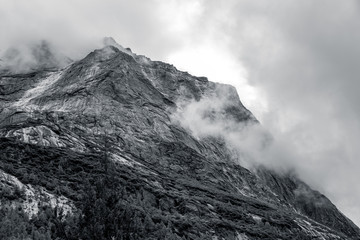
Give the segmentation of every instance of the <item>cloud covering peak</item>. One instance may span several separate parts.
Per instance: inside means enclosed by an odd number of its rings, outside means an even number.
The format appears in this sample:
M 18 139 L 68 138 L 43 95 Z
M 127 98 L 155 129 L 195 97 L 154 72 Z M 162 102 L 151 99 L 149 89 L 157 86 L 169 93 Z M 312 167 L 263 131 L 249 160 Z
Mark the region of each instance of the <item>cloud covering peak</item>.
M 8 71 L 14 73 L 23 73 L 37 70 L 42 69 L 53 69 L 62 68 L 66 66 L 72 62 L 72 60 L 58 52 L 51 45 L 51 44 L 44 40 L 37 43 L 29 43 L 11 47 L 6 50 L 0 57 L 2 61 L 1 62 L 0 69 L 3 71 Z

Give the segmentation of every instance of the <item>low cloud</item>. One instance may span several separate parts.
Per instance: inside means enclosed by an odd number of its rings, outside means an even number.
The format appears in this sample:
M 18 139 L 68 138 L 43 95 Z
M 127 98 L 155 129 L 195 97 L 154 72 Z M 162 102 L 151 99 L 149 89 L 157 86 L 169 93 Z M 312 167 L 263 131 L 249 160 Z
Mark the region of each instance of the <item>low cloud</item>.
M 51 44 L 44 40 L 37 43 L 28 43 L 11 47 L 4 52 L 0 57 L 1 61 L 0 66 L 0 71 L 15 73 L 24 73 L 33 71 L 37 69 L 53 69 L 62 68 L 66 66 L 72 62 L 71 59 L 63 55 L 52 47 Z
M 81 0 L 75 0 L 69 3 L 59 0 L 46 1 L 42 0 L 35 0 L 31 1 L 21 0 L 14 1 L 0 0 L 0 28 L 2 32 L 0 40 L 0 54 L 10 47 L 27 44 L 31 42 L 38 42 L 44 39 L 52 43 L 55 49 L 72 59 L 76 60 L 82 58 L 91 51 L 101 46 L 103 37 L 110 36 L 117 40 L 123 47 L 131 47 L 134 51 L 156 59 L 163 59 L 172 49 L 177 48 L 183 39 L 175 35 L 173 31 L 181 31 L 181 19 L 176 18 L 191 8 L 182 6 L 192 6 L 192 3 L 178 4 L 174 2 L 167 4 L 157 0 L 144 1 L 140 0 L 129 1 L 121 0 L 108 0 L 104 1 L 98 0 L 91 1 Z M 177 29 L 168 23 L 168 15 L 172 13 L 173 20 L 177 19 L 179 23 Z
M 260 165 L 265 166 L 281 173 L 294 170 L 294 158 L 297 158 L 296 154 L 288 144 L 280 139 L 274 139 L 269 132 L 243 107 L 239 101 L 234 99 L 234 88 L 225 85 L 219 84 L 213 92 L 204 95 L 199 101 L 193 100 L 189 102 L 185 102 L 181 101 L 177 103 L 179 109 L 170 117 L 174 123 L 179 124 L 190 132 L 196 139 L 202 139 L 210 136 L 224 140 L 227 146 L 235 155 L 234 159 L 241 165 L 250 169 L 256 168 Z
M 322 192 L 334 202 L 337 207 L 359 225 L 360 221 L 360 210 L 359 206 L 360 196 L 359 174 L 360 168 L 359 155 L 360 130 L 359 83 L 360 69 L 357 65 L 360 60 L 360 34 L 357 30 L 360 26 L 360 4 L 356 1 L 341 2 L 332 0 L 306 1 L 294 2 L 285 0 L 265 1 L 241 0 L 219 5 L 216 1 L 202 1 L 203 13 L 192 30 L 197 37 L 189 45 L 202 45 L 200 35 L 207 39 L 212 39 L 215 43 L 222 44 L 227 53 L 237 59 L 237 64 L 246 70 L 247 83 L 261 93 L 251 97 L 259 103 L 247 107 L 264 106 L 253 110 L 261 123 L 273 135 L 275 147 L 272 161 L 277 162 L 280 157 L 287 164 L 294 167 L 302 179 L 316 189 Z M 229 79 L 223 81 L 236 85 L 236 79 Z M 217 65 L 215 61 L 211 69 L 216 69 Z M 245 94 L 240 98 L 248 98 Z

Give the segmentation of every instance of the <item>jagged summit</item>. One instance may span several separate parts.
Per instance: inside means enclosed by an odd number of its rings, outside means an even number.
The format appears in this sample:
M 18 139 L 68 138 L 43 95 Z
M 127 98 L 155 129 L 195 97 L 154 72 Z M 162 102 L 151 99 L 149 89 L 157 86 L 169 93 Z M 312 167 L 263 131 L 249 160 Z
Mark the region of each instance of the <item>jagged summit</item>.
M 143 55 L 138 55 L 132 52 L 133 51 L 129 48 L 125 48 L 114 40 L 112 37 L 104 37 L 103 40 L 103 46 L 106 47 L 110 46 L 114 47 L 118 49 L 122 52 L 127 54 L 133 57 L 138 63 L 143 64 L 149 64 L 152 62 L 151 59 Z
M 103 41 L 104 46 L 113 46 L 126 53 L 130 55 L 134 55 L 133 54 L 130 48 L 125 48 L 121 45 L 116 42 L 112 37 L 105 37 L 104 36 Z
M 360 239 L 360 230 L 348 219 L 325 197 L 292 175 L 280 174 L 264 168 L 251 171 L 240 165 L 242 155 L 234 153 L 220 136 L 195 136 L 191 130 L 180 124 L 176 116 L 193 103 L 205 109 L 204 116 L 199 116 L 196 108 L 187 116 L 190 120 L 202 117 L 211 122 L 218 119 L 225 123 L 231 121 L 242 124 L 258 124 L 253 115 L 242 105 L 234 87 L 227 85 L 210 82 L 206 78 L 193 76 L 170 65 L 133 54 L 110 38 L 106 38 L 103 48 L 92 51 L 83 59 L 76 61 L 64 68 L 50 68 L 57 58 L 52 58 L 51 49 L 46 44 L 31 52 L 32 56 L 47 67 L 39 69 L 33 68 L 29 74 L 0 74 L 0 186 L 11 193 L 0 197 L 2 216 L 14 216 L 15 212 L 5 212 L 15 206 L 25 210 L 19 214 L 17 221 L 27 225 L 22 229 L 48 229 L 52 238 L 83 239 L 240 239 Z M 44 206 L 63 208 L 67 214 L 60 221 L 57 213 L 43 212 Z M 32 221 L 21 218 L 22 214 L 30 214 Z M 15 52 L 9 55 L 11 60 L 21 56 Z M 16 185 L 26 190 L 23 195 L 19 194 Z M 43 222 L 58 224 L 44 226 Z M 52 216 L 46 222 L 43 216 Z

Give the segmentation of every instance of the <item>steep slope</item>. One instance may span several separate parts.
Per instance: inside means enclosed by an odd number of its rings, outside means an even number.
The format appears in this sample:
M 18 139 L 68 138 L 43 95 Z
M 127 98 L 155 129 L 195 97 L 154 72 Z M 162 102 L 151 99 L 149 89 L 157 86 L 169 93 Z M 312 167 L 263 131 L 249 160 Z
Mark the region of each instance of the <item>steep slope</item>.
M 71 203 L 72 214 L 91 218 L 102 228 L 90 230 L 83 226 L 81 216 L 77 226 L 89 235 L 80 237 L 87 239 L 108 239 L 112 236 L 121 239 L 163 239 L 360 239 L 360 230 L 349 220 L 325 197 L 292 175 L 281 175 L 264 168 L 251 171 L 239 165 L 235 156 L 220 137 L 212 136 L 199 138 L 173 120 L 172 116 L 189 103 L 210 96 L 220 96 L 227 99 L 228 105 L 209 113 L 213 118 L 218 114 L 227 119 L 247 124 L 258 124 L 255 118 L 241 103 L 235 89 L 231 86 L 210 82 L 205 77 L 195 77 L 170 65 L 139 56 L 107 39 L 107 46 L 92 52 L 83 59 L 61 69 L 39 68 L 36 72 L 16 74 L 8 72 L 2 74 L 0 80 L 0 100 L 1 170 L 30 186 L 38 186 L 52 194 L 56 198 L 62 198 Z M 110 210 L 111 221 L 105 217 L 96 218 L 86 205 L 94 207 L 89 199 L 100 204 L 105 201 L 104 209 L 120 209 L 121 214 L 115 216 Z M 101 184 L 105 190 L 90 187 Z M 114 192 L 122 192 L 121 196 L 112 197 Z M 6 198 L 2 205 L 8 205 Z M 71 234 L 81 234 L 74 230 Z

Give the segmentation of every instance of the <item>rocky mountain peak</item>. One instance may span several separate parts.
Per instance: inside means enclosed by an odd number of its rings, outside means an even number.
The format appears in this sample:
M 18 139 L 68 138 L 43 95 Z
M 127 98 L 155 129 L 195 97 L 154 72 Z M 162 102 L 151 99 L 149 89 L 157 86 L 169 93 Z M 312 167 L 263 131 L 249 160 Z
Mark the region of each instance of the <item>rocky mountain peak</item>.
M 108 60 L 112 58 L 117 55 L 120 51 L 117 47 L 111 45 L 107 45 L 100 49 L 95 50 L 93 53 L 94 54 L 90 54 L 87 56 L 93 56 L 95 61 L 103 61 Z
M 130 55 L 134 55 L 133 54 L 130 48 L 125 48 L 114 40 L 112 37 L 104 37 L 103 40 L 103 45 L 106 46 L 112 46 L 117 48 L 121 51 L 126 53 Z
M 48 229 L 54 239 L 72 235 L 76 239 L 224 239 L 360 239 L 360 230 L 348 219 L 323 195 L 313 190 L 294 175 L 278 173 L 263 167 L 250 170 L 241 165 L 242 154 L 234 152 L 222 137 L 210 134 L 196 135 L 195 130 L 204 126 L 192 124 L 198 119 L 224 123 L 226 131 L 234 130 L 226 123 L 232 122 L 246 126 L 250 124 L 259 124 L 253 115 L 242 104 L 234 87 L 209 81 L 203 77 L 197 77 L 178 70 L 174 66 L 137 55 L 119 45 L 111 38 L 105 38 L 103 48 L 92 51 L 83 59 L 76 61 L 64 68 L 51 68 L 58 61 L 49 44 L 43 43 L 31 51 L 31 56 L 43 68 L 32 67 L 30 73 L 0 73 L 0 172 L 3 180 L 0 185 L 8 194 L 0 197 L 2 210 L 6 219 L 14 214 L 2 207 L 24 206 L 36 198 L 40 204 L 56 209 L 51 199 L 59 199 L 68 211 L 60 222 L 57 213 L 52 215 L 50 210 L 44 213 L 37 209 L 39 219 L 49 216 L 47 221 L 39 221 L 32 211 L 32 221 L 17 216 L 28 229 Z M 17 50 L 11 50 L 7 59 L 17 59 L 24 62 Z M 27 190 L 22 196 L 16 188 L 16 184 Z M 193 126 L 181 124 L 182 120 Z M 55 224 L 43 226 L 44 222 Z

